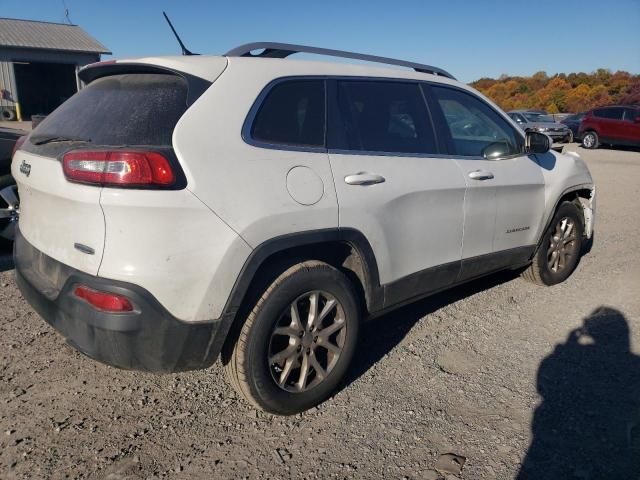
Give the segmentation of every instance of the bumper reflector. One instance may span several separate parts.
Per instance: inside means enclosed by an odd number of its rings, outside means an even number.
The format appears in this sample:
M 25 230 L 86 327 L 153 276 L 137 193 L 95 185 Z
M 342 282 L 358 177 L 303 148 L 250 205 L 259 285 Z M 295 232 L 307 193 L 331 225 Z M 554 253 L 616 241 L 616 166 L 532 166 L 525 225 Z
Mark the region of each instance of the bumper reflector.
M 133 306 L 129 299 L 123 296 L 107 292 L 100 291 L 92 289 L 84 285 L 77 285 L 74 290 L 74 294 L 75 296 L 84 300 L 97 310 L 108 312 L 128 312 L 133 311 Z

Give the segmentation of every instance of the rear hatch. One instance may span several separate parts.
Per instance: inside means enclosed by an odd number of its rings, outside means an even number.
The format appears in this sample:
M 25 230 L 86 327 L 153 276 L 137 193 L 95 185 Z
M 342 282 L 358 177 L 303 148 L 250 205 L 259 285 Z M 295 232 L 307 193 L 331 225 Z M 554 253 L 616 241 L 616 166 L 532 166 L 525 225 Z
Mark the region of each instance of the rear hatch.
M 105 219 L 100 203 L 102 186 L 99 182 L 92 184 L 66 178 L 63 169 L 63 157 L 71 151 L 124 151 L 133 149 L 160 153 L 170 160 L 177 171 L 181 171 L 171 147 L 172 132 L 179 119 L 188 108 L 191 84 L 186 76 L 148 68 L 126 72 L 121 64 L 117 70 L 104 69 L 102 77 L 92 71 L 92 82 L 64 103 L 41 123 L 29 136 L 14 158 L 11 171 L 17 182 L 20 196 L 20 213 L 19 228 L 25 239 L 44 254 L 86 273 L 97 275 L 105 245 Z M 184 176 L 179 174 L 171 188 L 184 188 Z

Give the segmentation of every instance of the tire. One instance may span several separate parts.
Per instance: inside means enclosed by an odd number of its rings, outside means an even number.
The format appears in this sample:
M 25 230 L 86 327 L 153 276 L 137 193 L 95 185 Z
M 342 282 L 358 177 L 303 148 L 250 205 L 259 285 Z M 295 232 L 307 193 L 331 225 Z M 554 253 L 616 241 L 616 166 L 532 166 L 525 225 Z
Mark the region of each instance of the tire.
M 4 121 L 11 121 L 15 119 L 15 113 L 13 110 L 9 109 L 2 109 L 0 112 L 0 119 Z
M 550 286 L 562 282 L 568 278 L 575 269 L 581 256 L 584 231 L 583 218 L 578 206 L 570 202 L 563 202 L 557 210 L 546 232 L 530 266 L 522 274 L 523 278 L 536 284 Z
M 594 131 L 588 131 L 583 134 L 582 139 L 582 146 L 587 149 L 597 149 L 599 146 L 599 139 L 598 134 Z
M 330 396 L 346 373 L 356 348 L 359 326 L 359 311 L 356 293 L 348 278 L 334 267 L 320 261 L 305 261 L 286 270 L 263 293 L 223 353 L 223 361 L 228 379 L 240 395 L 253 405 L 270 413 L 281 415 L 290 415 L 302 412 L 320 403 Z M 327 310 L 316 331 L 303 325 L 309 323 L 311 304 L 317 304 L 317 319 Z M 298 313 L 294 315 L 294 304 Z
M 9 205 L 10 201 L 9 192 L 4 189 L 15 187 L 15 181 L 11 175 L 5 175 L 0 177 L 0 213 L 5 213 L 10 212 L 15 209 L 15 204 Z M 13 241 L 14 236 L 15 222 L 10 218 L 3 218 L 4 216 L 0 214 L 0 249 L 8 248 Z

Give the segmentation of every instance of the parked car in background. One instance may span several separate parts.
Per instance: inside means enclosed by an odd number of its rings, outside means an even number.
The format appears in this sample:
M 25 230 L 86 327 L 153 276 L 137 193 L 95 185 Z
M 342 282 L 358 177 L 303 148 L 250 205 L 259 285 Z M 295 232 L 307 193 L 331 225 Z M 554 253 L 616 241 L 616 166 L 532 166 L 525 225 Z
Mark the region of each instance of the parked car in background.
M 537 111 L 523 110 L 514 110 L 507 113 L 525 132 L 531 131 L 543 133 L 551 137 L 554 142 L 573 142 L 573 135 L 571 131 L 567 126 L 557 122 L 549 115 Z
M 636 105 L 616 105 L 597 108 L 586 113 L 580 125 L 579 134 L 582 139 L 583 148 L 594 149 L 603 144 L 619 146 L 631 146 L 640 147 L 640 106 Z
M 573 135 L 573 140 L 580 140 L 579 132 L 579 128 L 582 120 L 585 115 L 585 112 L 575 114 L 571 115 L 560 121 L 560 122 L 568 127 L 571 131 Z
M 22 130 L 0 127 L 0 246 L 3 246 L 13 240 L 15 224 L 17 220 L 18 207 L 19 205 L 16 185 L 11 173 L 11 159 L 17 140 L 28 133 Z
M 32 132 L 13 157 L 13 173 L 21 190 L 20 221 L 14 246 L 17 283 L 28 302 L 75 347 L 91 357 L 119 367 L 163 372 L 205 368 L 221 357 L 231 384 L 251 403 L 272 413 L 291 414 L 306 410 L 328 397 L 345 376 L 356 347 L 360 322 L 432 293 L 504 269 L 524 269 L 523 277 L 538 284 L 553 285 L 568 279 L 578 263 L 584 243 L 591 239 L 596 195 L 588 168 L 578 155 L 552 152 L 548 135 L 522 131 L 501 109 L 440 68 L 389 59 L 287 44 L 261 43 L 241 46 L 222 56 L 148 58 L 107 62 L 82 68 L 78 76 L 87 86 L 59 107 Z M 300 52 L 359 59 L 407 67 L 411 70 L 285 59 Z

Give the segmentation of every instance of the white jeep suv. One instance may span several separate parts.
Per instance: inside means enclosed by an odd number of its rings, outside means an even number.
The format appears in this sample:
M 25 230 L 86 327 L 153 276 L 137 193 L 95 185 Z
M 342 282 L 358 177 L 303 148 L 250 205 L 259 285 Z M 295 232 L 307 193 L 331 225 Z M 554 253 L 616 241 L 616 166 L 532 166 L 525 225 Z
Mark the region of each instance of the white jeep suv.
M 286 44 L 260 43 L 237 48 L 222 56 L 156 57 L 91 64 L 78 74 L 86 86 L 43 121 L 17 150 L 11 167 L 22 199 L 14 253 L 18 285 L 27 301 L 72 345 L 92 358 L 118 367 L 162 372 L 206 368 L 220 356 L 233 386 L 249 401 L 268 412 L 286 415 L 302 411 L 328 398 L 345 374 L 355 350 L 360 322 L 416 299 L 502 269 L 525 269 L 525 278 L 550 286 L 571 275 L 593 230 L 595 204 L 594 185 L 588 169 L 577 155 L 549 152 L 549 138 L 540 133 L 525 134 L 492 102 L 439 68 L 391 59 Z M 394 68 L 286 59 L 298 51 L 391 64 Z

